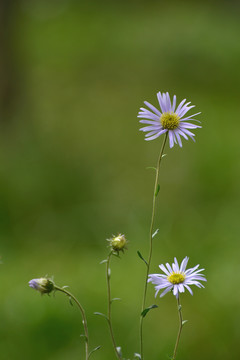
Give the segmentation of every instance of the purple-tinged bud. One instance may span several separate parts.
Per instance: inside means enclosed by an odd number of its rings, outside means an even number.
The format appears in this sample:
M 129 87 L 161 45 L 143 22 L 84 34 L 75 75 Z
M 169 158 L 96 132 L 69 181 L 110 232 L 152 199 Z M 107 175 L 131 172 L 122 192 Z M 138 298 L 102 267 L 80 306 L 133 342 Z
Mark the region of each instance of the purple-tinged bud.
M 54 289 L 55 288 L 54 283 L 51 279 L 45 278 L 41 278 L 37 279 L 33 279 L 29 281 L 29 286 L 34 289 L 38 291 L 42 294 L 47 294 L 51 293 Z

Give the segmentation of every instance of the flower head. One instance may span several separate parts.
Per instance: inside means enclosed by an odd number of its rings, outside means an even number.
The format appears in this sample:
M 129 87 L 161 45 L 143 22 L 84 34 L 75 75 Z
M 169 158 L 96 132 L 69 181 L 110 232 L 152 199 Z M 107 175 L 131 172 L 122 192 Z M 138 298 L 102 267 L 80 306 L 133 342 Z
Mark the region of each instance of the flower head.
M 114 236 L 110 239 L 107 240 L 110 242 L 110 246 L 112 250 L 113 251 L 119 253 L 119 251 L 123 251 L 123 253 L 125 248 L 126 250 L 127 239 L 126 241 L 125 235 L 120 234 L 116 236 Z
M 182 262 L 180 267 L 176 258 L 174 258 L 174 262 L 171 267 L 167 262 L 166 267 L 162 264 L 158 267 L 166 274 L 150 274 L 149 277 L 148 282 L 152 282 L 155 286 L 156 293 L 155 298 L 161 289 L 166 289 L 161 293 L 160 297 L 164 296 L 167 293 L 171 290 L 173 290 L 173 294 L 177 299 L 179 294 L 185 292 L 185 287 L 189 291 L 191 295 L 194 295 L 189 285 L 195 285 L 200 288 L 204 287 L 199 281 L 199 280 L 203 281 L 207 281 L 204 275 L 200 273 L 205 269 L 198 269 L 199 265 L 196 266 L 187 270 L 186 268 L 189 258 L 185 257 Z
M 182 143 L 181 136 L 188 140 L 189 136 L 194 142 L 194 135 L 189 129 L 201 128 L 201 126 L 195 125 L 187 121 L 197 121 L 193 117 L 201 113 L 196 113 L 187 117 L 186 113 L 195 105 L 189 106 L 190 102 L 186 103 L 186 99 L 181 101 L 176 109 L 176 95 L 174 95 L 172 103 L 168 92 L 164 93 L 158 92 L 157 96 L 160 108 L 159 110 L 151 104 L 146 101 L 144 103 L 149 109 L 142 108 L 141 107 L 137 117 L 141 118 L 140 122 L 148 125 L 139 130 L 149 133 L 145 135 L 145 140 L 149 141 L 155 139 L 168 131 L 170 149 L 174 146 L 174 143 L 179 144 L 180 147 L 182 147 Z
M 51 279 L 45 278 L 40 278 L 38 279 L 33 279 L 29 281 L 29 286 L 34 289 L 38 291 L 42 294 L 48 293 L 48 294 L 54 290 L 54 283 Z

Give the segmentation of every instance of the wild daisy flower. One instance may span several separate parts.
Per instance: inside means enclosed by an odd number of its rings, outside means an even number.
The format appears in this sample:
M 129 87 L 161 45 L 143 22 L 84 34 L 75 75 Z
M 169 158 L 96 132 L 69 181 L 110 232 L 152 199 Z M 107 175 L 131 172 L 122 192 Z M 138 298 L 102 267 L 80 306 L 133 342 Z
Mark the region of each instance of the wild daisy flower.
M 207 281 L 204 275 L 200 273 L 205 269 L 198 269 L 199 265 L 196 266 L 187 270 L 186 268 L 189 258 L 185 257 L 181 263 L 180 268 L 176 258 L 174 258 L 174 262 L 171 267 L 167 262 L 166 267 L 162 264 L 158 267 L 166 274 L 150 274 L 149 277 L 148 282 L 152 282 L 155 286 L 156 293 L 155 298 L 160 290 L 165 289 L 161 294 L 160 297 L 162 297 L 167 293 L 172 290 L 174 297 L 175 295 L 177 299 L 179 294 L 185 292 L 185 287 L 189 291 L 191 295 L 194 295 L 189 285 L 195 285 L 200 288 L 204 287 L 199 281 L 199 280 L 203 281 Z
M 168 92 L 164 93 L 158 92 L 157 96 L 160 107 L 160 111 L 150 103 L 146 101 L 144 103 L 149 109 L 142 108 L 141 107 L 137 117 L 141 118 L 140 122 L 148 125 L 140 129 L 140 131 L 147 132 L 149 133 L 145 135 L 145 140 L 149 141 L 155 139 L 164 133 L 168 132 L 169 140 L 169 145 L 171 149 L 174 145 L 174 143 L 179 144 L 180 147 L 182 147 L 182 143 L 181 136 L 188 140 L 188 136 L 195 142 L 194 135 L 189 129 L 201 128 L 202 127 L 188 122 L 189 121 L 198 121 L 193 118 L 201 112 L 186 116 L 186 114 L 194 105 L 189 106 L 190 102 L 186 103 L 186 99 L 181 101 L 176 109 L 176 95 L 174 95 L 172 103 Z

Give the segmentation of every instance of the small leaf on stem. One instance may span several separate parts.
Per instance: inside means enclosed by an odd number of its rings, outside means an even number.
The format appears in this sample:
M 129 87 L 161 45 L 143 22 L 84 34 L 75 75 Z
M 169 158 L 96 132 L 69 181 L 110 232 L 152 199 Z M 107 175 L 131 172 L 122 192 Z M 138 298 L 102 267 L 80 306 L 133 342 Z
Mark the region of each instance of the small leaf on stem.
M 155 192 L 155 196 L 156 198 L 158 194 L 160 189 L 160 185 L 158 184 Z
M 72 299 L 69 295 L 69 302 L 71 306 L 73 306 Z
M 158 234 L 159 230 L 160 229 L 155 229 L 157 230 L 153 233 L 152 238 L 153 238 Z
M 97 346 L 97 347 L 90 351 L 89 356 L 88 354 L 88 359 L 92 354 L 93 353 L 101 348 L 101 346 Z
M 95 315 L 98 315 L 103 317 L 108 321 L 109 321 L 108 317 L 104 314 L 99 312 L 94 312 Z
M 182 322 L 182 326 L 188 322 L 188 320 L 183 320 Z
M 144 309 L 141 314 L 142 317 L 145 317 L 150 310 L 154 308 L 157 308 L 158 306 L 154 304 Z
M 117 352 L 122 359 L 122 352 L 121 347 L 116 347 Z
M 113 298 L 112 300 L 111 298 L 111 303 L 115 301 L 121 301 L 121 298 Z
M 134 353 L 134 358 L 142 360 L 141 359 L 141 355 L 138 353 Z
M 145 169 L 151 169 L 156 171 L 156 168 L 154 167 L 148 167 Z
M 141 251 L 137 251 L 137 253 L 140 259 L 144 261 L 147 266 L 148 266 L 148 264 L 146 260 L 145 260 L 140 252 Z
M 100 264 L 106 263 L 108 261 L 105 259 L 101 261 Z

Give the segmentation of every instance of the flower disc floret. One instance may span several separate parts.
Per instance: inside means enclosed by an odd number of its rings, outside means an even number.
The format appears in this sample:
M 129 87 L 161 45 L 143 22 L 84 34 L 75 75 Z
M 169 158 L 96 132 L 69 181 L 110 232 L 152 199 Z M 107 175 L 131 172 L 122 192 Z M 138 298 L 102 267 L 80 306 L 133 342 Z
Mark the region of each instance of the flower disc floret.
M 180 122 L 180 118 L 177 114 L 173 113 L 166 112 L 168 113 L 163 113 L 160 118 L 160 121 L 162 125 L 163 129 L 172 130 L 178 128 Z
M 173 284 L 176 285 L 174 284 L 179 284 L 184 282 L 186 276 L 184 274 L 178 273 L 173 273 L 167 277 L 167 280 Z
M 205 269 L 198 269 L 199 265 L 192 268 L 186 270 L 187 265 L 189 258 L 185 257 L 182 262 L 180 267 L 177 260 L 175 257 L 172 266 L 168 263 L 166 263 L 166 266 L 162 264 L 158 266 L 163 272 L 165 274 L 150 274 L 149 277 L 148 282 L 152 282 L 155 286 L 156 291 L 155 295 L 156 297 L 160 290 L 164 290 L 163 291 L 160 296 L 161 297 L 170 291 L 172 291 L 174 296 L 178 299 L 179 293 L 185 292 L 185 287 L 189 291 L 192 296 L 193 294 L 192 290 L 190 286 L 195 285 L 200 288 L 204 287 L 200 281 L 207 281 L 204 274 L 200 273 Z

